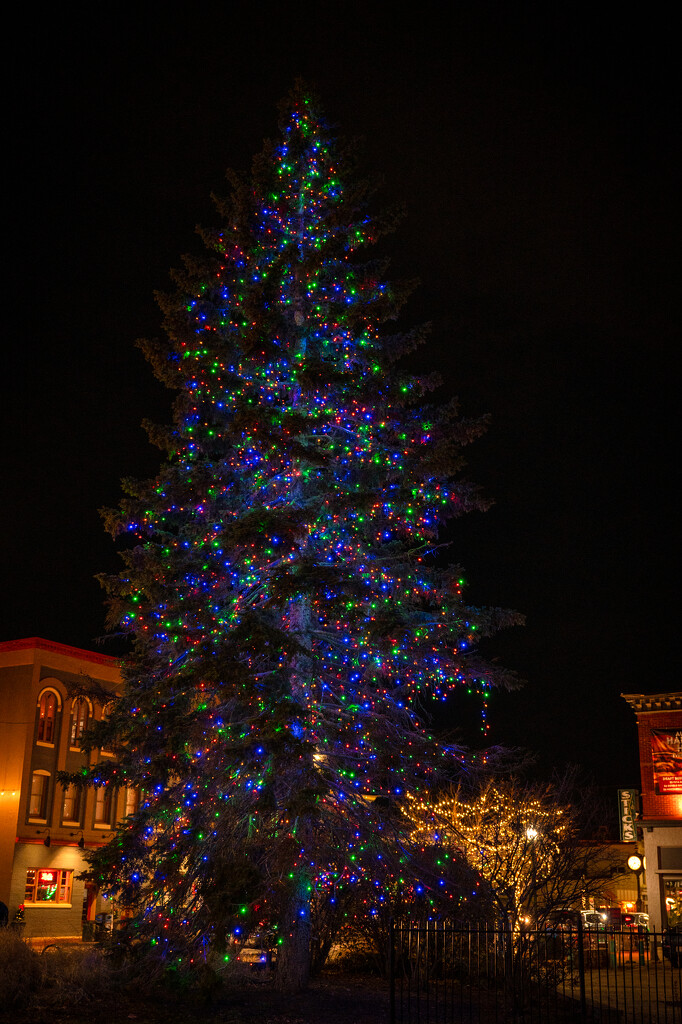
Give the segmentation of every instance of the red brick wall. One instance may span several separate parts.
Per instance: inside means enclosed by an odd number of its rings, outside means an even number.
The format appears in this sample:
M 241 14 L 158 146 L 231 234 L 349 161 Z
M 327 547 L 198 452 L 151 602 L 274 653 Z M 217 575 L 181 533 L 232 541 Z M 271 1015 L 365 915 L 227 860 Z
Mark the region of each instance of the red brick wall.
M 655 819 L 668 818 L 672 820 L 682 819 L 682 794 L 656 794 L 654 783 L 651 729 L 664 729 L 677 730 L 682 729 L 682 711 L 676 711 L 641 712 L 637 715 L 642 789 L 642 814 L 645 819 Z

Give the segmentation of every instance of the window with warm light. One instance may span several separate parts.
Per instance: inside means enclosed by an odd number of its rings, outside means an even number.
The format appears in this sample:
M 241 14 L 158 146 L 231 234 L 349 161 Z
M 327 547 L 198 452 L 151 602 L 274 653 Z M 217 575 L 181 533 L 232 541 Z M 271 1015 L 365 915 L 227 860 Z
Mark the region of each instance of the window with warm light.
M 89 702 L 84 698 L 77 698 L 73 703 L 71 716 L 70 739 L 70 746 L 73 748 L 78 748 L 81 740 L 87 728 L 90 712 Z
M 101 786 L 96 788 L 95 793 L 95 819 L 94 823 L 96 828 L 111 828 L 112 798 L 112 786 Z
M 62 818 L 63 822 L 70 824 L 80 824 L 81 810 L 81 802 L 82 790 L 76 786 L 71 784 L 64 789 L 63 808 Z
M 103 707 L 101 716 L 101 720 L 106 721 L 109 717 L 114 705 L 112 701 Z M 100 749 L 101 754 L 107 755 L 111 755 L 113 752 L 110 747 L 110 745 L 104 746 Z
M 29 868 L 27 871 L 24 900 L 26 905 L 49 906 L 59 905 L 66 906 L 71 906 L 71 898 L 73 871 L 69 870 L 52 868 L 45 869 L 39 868 Z
M 48 772 L 41 770 L 33 772 L 31 779 L 31 787 L 29 803 L 29 818 L 33 820 L 46 821 L 47 817 L 47 812 L 50 776 Z
M 48 745 L 55 745 L 56 725 L 58 706 L 58 699 L 57 694 L 53 691 L 47 690 L 41 695 L 38 706 L 38 719 L 36 739 L 38 743 Z
M 124 816 L 132 815 L 137 811 L 139 803 L 139 790 L 135 787 L 127 787 L 125 793 L 125 807 Z

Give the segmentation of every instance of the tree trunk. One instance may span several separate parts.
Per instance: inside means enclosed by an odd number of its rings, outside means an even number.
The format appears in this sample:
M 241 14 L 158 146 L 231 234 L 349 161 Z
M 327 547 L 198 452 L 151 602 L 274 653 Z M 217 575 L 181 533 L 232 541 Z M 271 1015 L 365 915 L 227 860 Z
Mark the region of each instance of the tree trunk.
M 311 933 L 309 877 L 306 871 L 298 870 L 293 880 L 289 901 L 284 913 L 280 931 L 283 942 L 278 952 L 276 979 L 276 986 L 279 991 L 285 993 L 295 993 L 303 990 L 307 987 L 310 975 L 310 939 Z

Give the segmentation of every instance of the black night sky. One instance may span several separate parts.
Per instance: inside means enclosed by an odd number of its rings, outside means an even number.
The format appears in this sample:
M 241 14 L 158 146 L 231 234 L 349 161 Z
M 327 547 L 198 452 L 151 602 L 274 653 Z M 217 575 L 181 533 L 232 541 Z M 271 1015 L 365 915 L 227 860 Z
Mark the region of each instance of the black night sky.
M 159 458 L 140 426 L 143 417 L 167 421 L 171 397 L 155 380 L 133 340 L 161 333 L 153 291 L 170 287 L 168 273 L 182 253 L 200 249 L 193 226 L 216 222 L 209 193 L 223 191 L 226 166 L 244 170 L 276 125 L 276 104 L 300 74 L 317 85 L 331 122 L 346 136 L 362 136 L 365 169 L 383 175 L 382 203 L 407 202 L 407 218 L 387 244 L 394 276 L 422 279 L 407 311 L 409 322 L 433 321 L 433 333 L 419 363 L 443 373 L 444 395 L 459 394 L 464 415 L 491 414 L 488 435 L 469 450 L 469 474 L 496 503 L 489 512 L 460 520 L 453 532 L 452 556 L 466 568 L 471 602 L 509 606 L 526 613 L 527 626 L 499 636 L 487 651 L 528 680 L 522 692 L 493 698 L 491 741 L 528 747 L 539 752 L 541 769 L 578 761 L 604 786 L 638 785 L 634 716 L 619 694 L 678 689 L 675 492 L 678 467 L 673 342 L 678 337 L 677 297 L 678 102 L 672 27 L 652 13 L 624 23 L 625 8 L 509 5 L 455 4 L 447 23 L 438 5 L 419 4 L 410 17 L 397 15 L 398 5 L 352 4 L 260 4 L 234 18 L 232 4 L 115 5 L 79 18 L 66 6 L 39 20 L 30 13 L 5 45 L 13 70 L 6 125 L 7 197 L 15 217 L 5 245 L 10 274 L 3 382 L 2 640 L 36 636 L 90 649 L 104 631 L 103 597 L 93 575 L 117 568 L 118 559 L 96 511 L 118 501 L 120 477 L 153 475 Z

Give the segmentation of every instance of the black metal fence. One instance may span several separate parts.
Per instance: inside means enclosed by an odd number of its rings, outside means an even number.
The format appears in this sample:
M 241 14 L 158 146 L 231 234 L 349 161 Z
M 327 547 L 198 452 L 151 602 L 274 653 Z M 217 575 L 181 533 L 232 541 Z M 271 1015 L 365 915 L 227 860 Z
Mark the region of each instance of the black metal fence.
M 670 944 L 671 936 L 633 930 L 590 930 L 582 926 L 540 931 L 497 928 L 481 924 L 453 927 L 442 922 L 391 924 L 390 967 L 391 995 L 390 1024 L 446 1024 L 523 1022 L 529 1024 L 682 1024 L 682 947 Z

